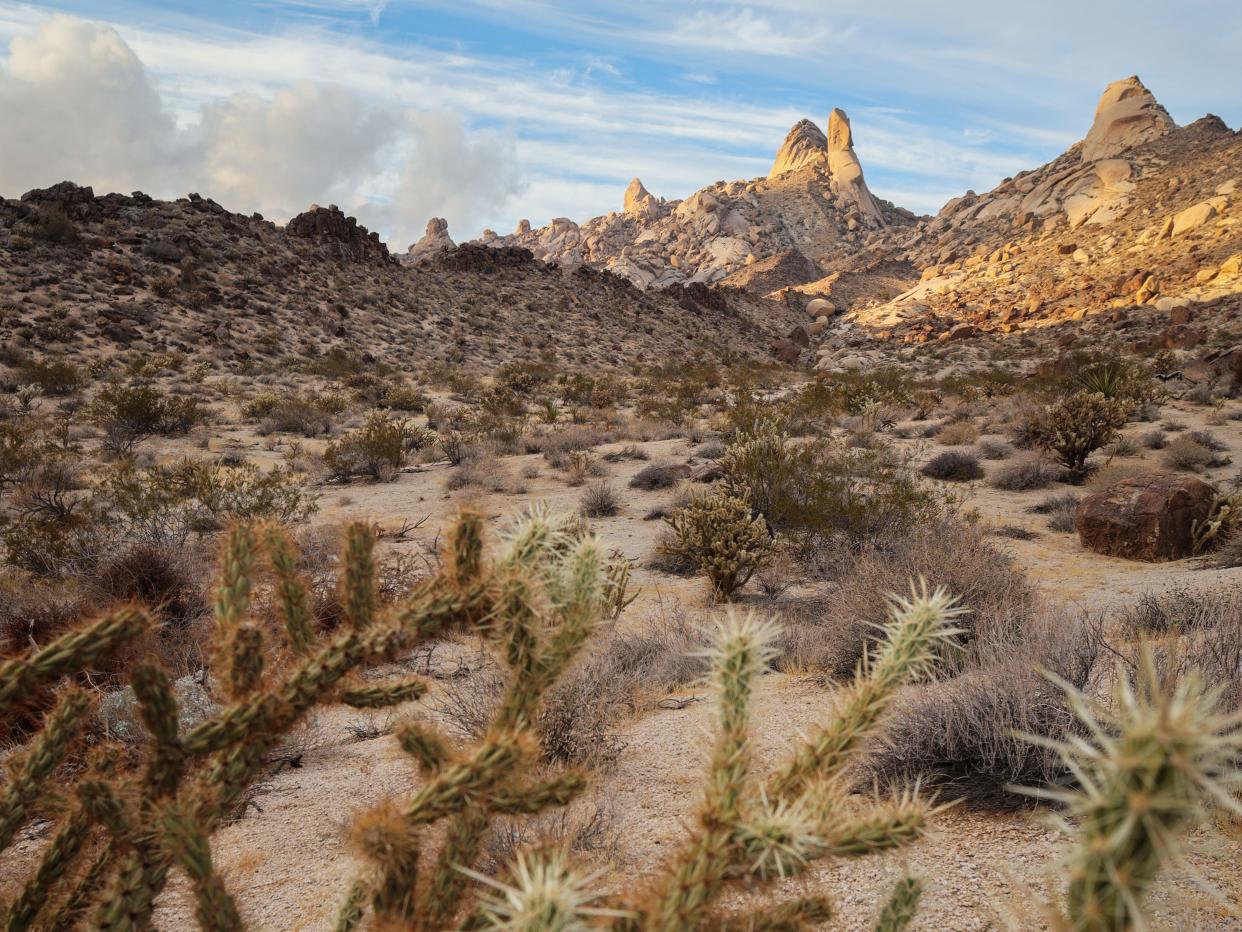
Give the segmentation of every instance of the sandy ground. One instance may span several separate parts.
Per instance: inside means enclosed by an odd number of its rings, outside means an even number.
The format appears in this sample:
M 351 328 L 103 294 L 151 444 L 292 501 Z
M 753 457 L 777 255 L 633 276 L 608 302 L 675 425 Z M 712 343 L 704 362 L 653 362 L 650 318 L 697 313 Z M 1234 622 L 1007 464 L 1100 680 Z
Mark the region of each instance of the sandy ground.
M 385 796 L 407 797 L 419 782 L 414 768 L 390 736 L 356 742 L 345 726 L 389 714 L 334 708 L 319 713 L 313 746 L 300 767 L 272 775 L 257 796 L 258 807 L 213 837 L 215 857 L 251 928 L 262 930 L 317 930 L 330 928 L 343 892 L 358 866 L 345 840 L 354 813 Z M 969 930 L 1041 927 L 1031 910 L 1045 891 L 1066 843 L 1038 818 L 1021 814 L 981 814 L 954 810 L 941 816 L 934 834 L 900 853 L 820 866 L 800 884 L 835 896 L 841 917 L 833 928 L 865 929 L 890 885 L 907 870 L 925 879 L 927 888 L 916 929 Z M 616 889 L 631 886 L 672 852 L 696 804 L 712 725 L 712 702 L 699 700 L 681 709 L 658 709 L 624 725 L 625 749 L 614 763 L 596 775 L 592 798 L 613 815 L 613 843 L 590 855 L 606 869 L 605 882 Z M 1084 553 L 1073 535 L 1053 533 L 1027 506 L 1064 487 L 1010 494 L 976 482 L 964 489 L 967 504 L 994 526 L 1022 526 L 1037 533 L 1033 540 L 998 540 L 1050 597 L 1093 609 L 1110 608 L 1172 585 L 1210 586 L 1242 580 L 1242 570 L 1205 571 L 1191 561 L 1151 566 Z M 414 467 L 393 483 L 327 488 L 321 501 L 320 523 L 363 518 L 388 529 L 426 518 L 402 548 L 431 548 L 451 513 L 463 502 L 478 506 L 493 526 L 529 501 L 546 500 L 556 509 L 575 509 L 582 494 L 537 455 L 500 460 L 502 491 L 445 491 L 446 463 Z M 606 465 L 624 504 L 618 516 L 591 522 L 604 543 L 638 562 L 633 581 L 643 591 L 621 623 L 646 624 L 673 610 L 705 611 L 705 584 L 653 572 L 643 566 L 663 525 L 643 516 L 673 498 L 675 490 L 644 492 L 628 488 L 628 480 L 646 464 L 685 462 L 696 445 L 680 439 L 640 444 L 649 461 L 623 460 Z M 1183 869 L 1168 871 L 1151 903 L 1160 927 L 1187 930 L 1242 929 L 1242 833 L 1210 825 L 1192 837 L 1190 863 L 1233 904 L 1233 914 L 1199 890 Z M 762 678 L 754 706 L 758 770 L 772 768 L 792 739 L 826 713 L 831 697 L 821 686 L 796 676 L 773 673 Z M 194 929 L 192 903 L 180 878 L 159 904 L 158 925 L 170 929 Z M 261 439 L 240 431 L 212 440 L 212 449 L 242 448 L 257 462 L 279 456 Z M 11 880 L 44 840 L 31 836 L 0 862 L 0 875 Z M 1210 429 L 1242 454 L 1242 421 Z M 1203 409 L 1166 409 L 1164 415 L 1200 427 Z M 1235 466 L 1213 471 L 1217 482 L 1235 474 Z M 1146 450 L 1132 461 L 1156 462 L 1159 454 Z M 710 699 L 705 687 L 678 694 Z M 925 442 L 927 456 L 941 448 Z M 436 659 L 449 664 L 452 651 Z M 1156 425 L 1139 425 L 1135 435 Z

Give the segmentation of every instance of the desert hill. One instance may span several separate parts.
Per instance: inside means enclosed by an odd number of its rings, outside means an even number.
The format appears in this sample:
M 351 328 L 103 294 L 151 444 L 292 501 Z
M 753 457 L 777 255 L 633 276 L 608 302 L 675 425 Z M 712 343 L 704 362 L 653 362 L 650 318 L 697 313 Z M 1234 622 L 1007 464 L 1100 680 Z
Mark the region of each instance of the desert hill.
M 727 298 L 700 289 L 669 294 L 639 291 L 626 279 L 587 267 L 564 269 L 542 262 L 522 248 L 485 249 L 474 244 L 435 250 L 414 268 L 399 265 L 379 238 L 334 207 L 313 207 L 283 228 L 259 216 L 240 216 L 197 194 L 167 203 L 139 193 L 99 195 L 68 182 L 0 203 L 0 339 L 42 353 L 84 360 L 126 348 L 265 366 L 342 351 L 404 367 L 440 362 L 485 369 L 513 358 L 548 355 L 564 365 L 615 368 L 703 354 L 708 358 L 770 358 L 769 347 L 793 325 L 794 311 L 767 306 L 739 292 Z

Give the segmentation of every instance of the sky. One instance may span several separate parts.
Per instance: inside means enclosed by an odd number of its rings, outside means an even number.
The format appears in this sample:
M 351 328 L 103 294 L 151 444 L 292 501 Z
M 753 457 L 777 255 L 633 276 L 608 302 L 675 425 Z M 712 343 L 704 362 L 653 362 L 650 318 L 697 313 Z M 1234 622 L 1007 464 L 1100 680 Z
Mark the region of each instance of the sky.
M 400 250 L 421 235 L 429 217 L 443 216 L 458 242 L 489 228 L 509 233 L 521 217 L 541 226 L 553 217 L 586 218 L 621 208 L 624 188 L 637 175 L 656 196 L 683 197 L 712 182 L 765 175 L 788 128 L 805 116 L 824 127 L 833 106 L 846 110 L 869 186 L 879 195 L 922 214 L 967 190 L 988 190 L 1010 174 L 1044 163 L 1084 136 L 1106 83 L 1137 73 L 1180 124 L 1214 112 L 1236 130 L 1242 120 L 1242 4 L 1226 0 L 1043 1 L 927 0 L 804 0 L 613 2 L 609 0 L 212 0 L 71 0 L 34 4 L 0 1 L 0 197 L 68 179 L 96 188 L 174 197 L 197 191 L 231 209 L 284 221 L 313 202 L 339 205 Z

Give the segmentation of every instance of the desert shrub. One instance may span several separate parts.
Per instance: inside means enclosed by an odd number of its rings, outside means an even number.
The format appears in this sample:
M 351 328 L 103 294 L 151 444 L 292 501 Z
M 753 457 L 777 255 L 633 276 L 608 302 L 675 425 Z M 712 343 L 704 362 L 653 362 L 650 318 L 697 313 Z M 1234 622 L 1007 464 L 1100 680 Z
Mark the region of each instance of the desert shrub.
M 946 500 L 919 482 L 906 461 L 883 448 L 852 449 L 825 439 L 799 443 L 786 436 L 774 423 L 762 421 L 753 434 L 739 434 L 720 460 L 724 473 L 724 486 L 734 494 L 746 497 L 774 531 L 785 536 L 801 553 L 838 538 L 860 543 L 888 529 L 907 527 L 935 518 L 944 511 Z
M 1058 478 L 1059 472 L 1038 455 L 1024 455 L 994 471 L 990 477 L 989 482 L 993 487 L 1008 491 L 1028 491 L 1046 487 Z
M 2 531 L 6 563 L 37 575 L 52 577 L 83 573 L 97 562 L 106 549 L 108 541 L 105 525 L 100 515 L 86 500 L 64 514 L 37 512 L 24 514 L 8 523 Z
M 1073 493 L 1066 493 L 1058 495 L 1051 495 L 1027 510 L 1031 513 L 1049 516 L 1048 525 L 1051 530 L 1062 533 L 1073 533 L 1076 529 L 1076 513 L 1080 500 L 1078 496 Z
M 39 208 L 35 214 L 26 223 L 35 237 L 45 242 L 59 244 L 70 244 L 80 241 L 80 234 L 77 227 L 61 205 L 46 205 Z
M 977 442 L 976 449 L 980 457 L 987 460 L 1007 460 L 1014 454 L 1014 448 L 1009 444 L 996 438 L 984 437 Z
M 904 691 L 862 768 L 860 784 L 891 788 L 918 782 L 944 800 L 961 800 L 976 808 L 1005 809 L 1033 806 L 1031 797 L 1016 791 L 1015 787 L 1059 788 L 1072 783 L 1074 776 L 1057 748 L 1031 742 L 1026 735 L 1057 743 L 1082 731 L 1063 690 L 1040 672 L 1046 670 L 1081 689 L 1091 677 L 1100 649 L 1097 627 L 1089 621 L 1057 618 L 1028 620 L 1033 629 L 1007 658 L 925 686 Z
M 186 460 L 170 472 L 173 483 L 196 502 L 201 512 L 197 525 L 199 529 L 218 529 L 237 521 L 275 521 L 283 524 L 303 522 L 318 510 L 315 498 L 302 487 L 296 474 L 284 467 L 275 466 L 266 471 L 251 463 L 228 465 L 205 462 L 193 462 Z
M 1045 408 L 1030 421 L 1030 428 L 1035 444 L 1056 454 L 1071 480 L 1078 481 L 1088 475 L 1087 457 L 1093 452 L 1114 439 L 1118 431 L 1126 422 L 1130 410 L 1125 400 L 1079 391 Z
M 82 374 L 76 365 L 68 360 L 56 358 L 33 360 L 24 362 L 19 366 L 17 372 L 19 380 L 23 383 L 37 386 L 44 395 L 68 395 L 77 390 L 82 383 Z
M 667 554 L 692 560 L 711 583 L 713 596 L 718 601 L 727 601 L 736 590 L 745 585 L 754 572 L 771 559 L 772 541 L 762 515 L 753 514 L 750 503 L 745 499 L 720 490 L 692 496 L 689 503 L 665 519 L 672 532 L 672 537 L 662 545 Z
M 1198 472 L 1212 465 L 1216 458 L 1212 450 L 1187 435 L 1178 437 L 1166 446 L 1162 454 L 1162 460 L 1165 465 L 1173 469 Z
M 920 469 L 921 473 L 930 478 L 947 481 L 968 481 L 983 478 L 984 472 L 976 456 L 965 450 L 947 450 L 937 454 Z
M 1206 430 L 1193 430 L 1188 432 L 1185 436 L 1198 443 L 1215 453 L 1223 452 L 1228 449 L 1227 445 L 1211 432 Z
M 1183 679 L 1191 669 L 1197 669 L 1208 686 L 1221 690 L 1219 707 L 1226 712 L 1242 712 L 1242 679 L 1237 675 L 1242 666 L 1242 629 L 1237 622 L 1242 613 L 1242 586 L 1224 585 L 1209 589 L 1175 586 L 1163 592 L 1145 594 L 1118 614 L 1118 630 L 1130 645 L 1137 641 L 1153 641 L 1158 645 L 1154 656 L 1163 674 L 1173 680 Z M 1138 659 L 1133 645 L 1123 648 L 1134 662 Z
M 975 442 L 979 436 L 979 428 L 970 420 L 961 420 L 945 424 L 936 434 L 936 438 L 939 443 L 946 446 L 966 446 Z
M 800 430 L 823 426 L 827 421 L 843 414 L 858 415 L 872 407 L 900 408 L 910 405 L 917 387 L 909 374 L 897 367 L 887 367 L 863 373 L 841 373 L 819 377 L 792 394 L 784 406 L 790 429 Z
M 618 514 L 620 509 L 620 503 L 617 495 L 610 483 L 605 481 L 589 485 L 583 495 L 580 506 L 580 512 L 586 517 L 592 518 L 609 517 Z
M 1159 450 L 1164 449 L 1168 442 L 1167 434 L 1162 430 L 1158 429 L 1154 429 L 1143 434 L 1141 441 L 1146 448 L 1153 450 Z
M 153 436 L 173 436 L 186 433 L 203 419 L 203 412 L 199 409 L 197 400 L 189 397 L 167 397 L 154 386 L 111 383 L 103 387 L 91 402 L 88 415 L 104 432 L 103 446 L 110 452 L 120 455 L 129 454 L 137 444 Z
M 253 464 L 228 465 L 187 459 L 176 464 L 140 470 L 127 460 L 107 472 L 99 484 L 94 503 L 104 511 L 110 530 L 124 541 L 134 541 L 154 546 L 171 547 L 182 546 L 192 534 L 218 530 L 238 520 L 269 520 L 287 524 L 305 520 L 318 509 L 315 497 L 307 492 L 291 470 L 278 466 L 266 471 Z
M 642 469 L 631 478 L 629 485 L 632 488 L 648 491 L 670 488 L 678 484 L 684 476 L 684 470 L 675 467 L 664 465 L 651 465 Z
M 200 554 L 191 553 L 180 547 L 161 546 L 146 542 L 138 542 L 127 547 L 100 563 L 91 576 L 91 594 L 103 604 L 136 601 L 148 606 L 165 627 L 184 631 L 210 615 Z
M 587 450 L 603 441 L 598 431 L 588 428 L 575 425 L 567 428 L 538 436 L 532 439 L 530 452 L 540 452 L 548 463 L 555 468 L 562 469 L 568 465 L 570 453 Z
M 390 418 L 384 411 L 371 412 L 361 427 L 328 444 L 323 454 L 323 462 L 332 478 L 344 480 L 359 476 L 366 476 L 379 481 L 393 481 L 406 461 L 408 445 L 417 429 L 406 420 Z
M 9 571 L 0 576 L 0 656 L 9 657 L 27 650 L 32 645 L 44 645 L 79 623 L 84 613 L 94 608 L 84 601 L 81 587 L 64 580 L 33 577 L 26 573 Z M 0 738 L 9 736 L 9 729 L 0 723 Z
M 874 538 L 865 549 L 834 561 L 831 571 L 838 587 L 820 620 L 824 633 L 822 647 L 814 664 L 826 677 L 848 677 L 876 637 L 876 625 L 884 619 L 889 609 L 888 594 L 905 590 L 909 579 L 925 579 L 930 586 L 953 587 L 967 613 L 957 619 L 959 648 L 945 652 L 941 668 L 947 674 L 986 664 L 1003 655 L 1036 611 L 1037 599 L 1034 589 L 1007 553 L 988 540 L 979 526 L 948 520 Z
M 632 716 L 650 708 L 670 692 L 699 680 L 709 667 L 704 651 L 711 643 L 706 631 L 679 613 L 635 630 L 610 629 L 588 647 L 585 654 L 549 693 L 537 723 L 544 762 L 597 767 L 611 763 L 626 745 L 616 726 Z M 500 665 L 490 659 L 471 677 L 446 680 L 433 709 L 457 735 L 477 741 L 484 736 L 508 681 Z
M 342 393 L 309 391 L 304 393 L 291 392 L 279 394 L 271 392 L 260 392 L 242 407 L 243 416 L 259 419 L 259 433 L 268 434 L 277 432 L 296 433 L 306 437 L 315 437 L 331 432 L 334 416 L 343 412 L 349 407 L 349 401 Z
M 568 454 L 566 463 L 567 481 L 570 486 L 577 487 L 582 485 L 591 477 L 601 477 L 607 475 L 607 469 L 603 463 L 586 450 L 577 450 Z

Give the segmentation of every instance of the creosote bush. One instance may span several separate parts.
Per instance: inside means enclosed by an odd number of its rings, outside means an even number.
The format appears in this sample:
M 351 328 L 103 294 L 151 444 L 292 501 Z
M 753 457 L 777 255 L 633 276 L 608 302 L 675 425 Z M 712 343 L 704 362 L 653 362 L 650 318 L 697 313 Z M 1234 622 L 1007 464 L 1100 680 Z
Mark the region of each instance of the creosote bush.
M 989 478 L 989 484 L 996 488 L 1008 491 L 1028 491 L 1044 488 L 1057 479 L 1060 472 L 1040 456 L 1027 454 L 1018 457 L 995 470 Z
M 662 546 L 667 555 L 691 560 L 710 581 L 714 600 L 727 602 L 734 592 L 746 584 L 754 573 L 771 559 L 773 545 L 763 515 L 754 514 L 747 499 L 719 490 L 691 496 L 690 502 L 665 519 L 673 534 Z
M 855 449 L 827 440 L 799 441 L 789 437 L 773 421 L 759 420 L 751 433 L 740 432 L 720 460 L 724 473 L 723 485 L 734 495 L 746 498 L 774 532 L 788 539 L 798 552 L 808 553 L 840 539 L 858 545 L 877 535 L 936 519 L 946 508 L 946 499 L 920 482 L 907 461 L 885 448 Z
M 91 402 L 88 415 L 104 432 L 103 446 L 113 454 L 124 455 L 130 453 L 137 444 L 153 436 L 172 436 L 186 433 L 204 418 L 196 399 L 188 397 L 167 397 L 156 387 L 149 385 L 129 385 L 113 383 L 105 385 Z
M 433 438 L 429 432 L 412 424 L 406 419 L 391 418 L 385 411 L 372 411 L 361 427 L 328 444 L 323 454 L 323 462 L 332 478 L 346 480 L 360 476 L 380 481 L 393 481 L 406 462 L 409 450 L 429 445 Z

